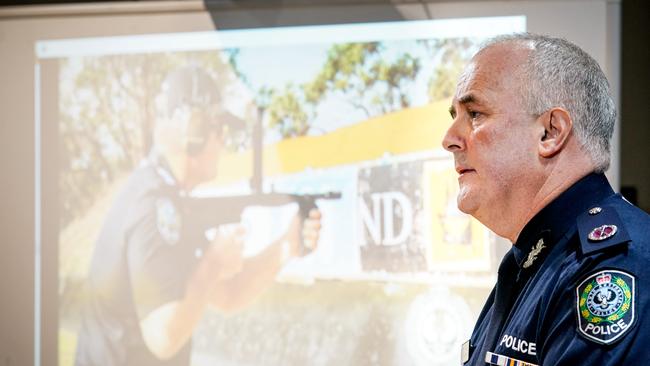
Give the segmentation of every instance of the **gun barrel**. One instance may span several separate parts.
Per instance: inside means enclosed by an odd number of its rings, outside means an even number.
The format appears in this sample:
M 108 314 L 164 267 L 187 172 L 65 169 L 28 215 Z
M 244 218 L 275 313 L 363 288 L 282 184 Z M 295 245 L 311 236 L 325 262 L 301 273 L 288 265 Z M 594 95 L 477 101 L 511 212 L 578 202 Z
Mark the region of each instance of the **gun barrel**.
M 327 192 L 320 194 L 298 194 L 280 193 L 258 194 L 234 196 L 204 197 L 190 197 L 186 198 L 184 206 L 186 215 L 190 221 L 195 225 L 199 225 L 205 228 L 215 227 L 221 224 L 234 223 L 241 221 L 241 215 L 245 208 L 256 206 L 264 206 L 268 207 L 279 206 L 296 202 L 299 206 L 302 215 L 307 215 L 310 209 L 316 207 L 315 201 L 321 199 L 338 199 L 342 196 L 340 192 Z

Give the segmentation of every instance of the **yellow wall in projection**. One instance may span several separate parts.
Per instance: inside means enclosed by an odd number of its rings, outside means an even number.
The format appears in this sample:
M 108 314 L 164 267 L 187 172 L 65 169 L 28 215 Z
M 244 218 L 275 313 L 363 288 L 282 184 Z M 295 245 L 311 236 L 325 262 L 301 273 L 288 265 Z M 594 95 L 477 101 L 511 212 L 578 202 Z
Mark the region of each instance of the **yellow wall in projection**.
M 458 176 L 454 168 L 453 159 L 442 161 L 431 161 L 425 163 L 423 174 L 424 200 L 425 211 L 428 216 L 429 228 L 427 240 L 430 244 L 430 264 L 432 268 L 448 270 L 489 270 L 489 246 L 488 233 L 485 227 L 470 216 L 462 213 L 457 209 L 458 183 Z
M 309 136 L 287 139 L 264 148 L 264 176 L 271 176 L 298 172 L 308 168 L 323 168 L 363 161 L 378 159 L 387 153 L 396 155 L 440 148 L 442 138 L 451 121 L 448 113 L 449 101 L 443 100 L 420 107 L 411 108 L 373 118 L 350 126 L 344 127 L 322 136 Z M 226 154 L 221 158 L 219 169 L 219 184 L 243 179 L 252 176 L 252 151 Z

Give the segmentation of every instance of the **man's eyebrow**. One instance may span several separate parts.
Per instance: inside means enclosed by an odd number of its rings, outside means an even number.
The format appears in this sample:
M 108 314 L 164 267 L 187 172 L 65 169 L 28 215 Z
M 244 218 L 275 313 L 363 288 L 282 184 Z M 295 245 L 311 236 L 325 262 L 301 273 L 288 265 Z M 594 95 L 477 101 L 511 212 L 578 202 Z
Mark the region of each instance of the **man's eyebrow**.
M 458 98 L 458 104 L 462 104 L 461 105 L 465 104 L 474 103 L 478 103 L 480 102 L 477 97 L 473 94 L 472 93 L 468 93 Z M 456 109 L 452 104 L 449 109 L 449 112 L 453 119 L 454 118 L 455 118 L 456 113 Z
M 465 104 L 477 102 L 477 97 L 473 94 L 469 93 L 462 96 L 458 99 L 458 103 L 461 104 Z

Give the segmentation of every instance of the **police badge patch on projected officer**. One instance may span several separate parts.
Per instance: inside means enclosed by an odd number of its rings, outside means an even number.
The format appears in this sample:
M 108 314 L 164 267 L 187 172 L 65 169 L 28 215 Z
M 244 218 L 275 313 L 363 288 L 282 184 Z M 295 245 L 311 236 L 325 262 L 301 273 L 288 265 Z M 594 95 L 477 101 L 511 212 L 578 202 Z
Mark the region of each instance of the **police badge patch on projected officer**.
M 635 279 L 633 275 L 619 270 L 604 270 L 592 274 L 579 284 L 576 290 L 579 333 L 590 340 L 602 344 L 610 344 L 622 338 L 633 325 L 635 318 Z
M 157 227 L 160 234 L 167 244 L 172 245 L 176 244 L 180 238 L 181 221 L 181 217 L 172 200 L 168 198 L 160 198 L 156 201 L 157 217 Z

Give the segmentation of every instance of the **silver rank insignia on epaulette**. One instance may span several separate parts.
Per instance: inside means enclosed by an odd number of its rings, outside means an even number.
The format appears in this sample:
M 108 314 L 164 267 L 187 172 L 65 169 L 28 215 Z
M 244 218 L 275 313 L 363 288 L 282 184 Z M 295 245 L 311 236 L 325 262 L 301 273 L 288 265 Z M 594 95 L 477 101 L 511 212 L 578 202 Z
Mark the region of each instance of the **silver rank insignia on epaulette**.
M 631 239 L 626 229 L 626 224 L 619 216 L 615 207 L 605 205 L 593 207 L 577 217 L 577 222 L 581 251 L 583 255 L 591 255 L 595 253 L 607 250 L 614 250 L 621 247 L 626 246 Z
M 601 241 L 609 238 L 615 235 L 618 229 L 616 225 L 602 225 L 595 228 L 588 234 L 588 239 L 594 241 Z
M 158 199 L 156 202 L 157 228 L 162 238 L 167 244 L 172 245 L 176 244 L 180 240 L 181 222 L 181 217 L 173 202 L 170 198 L 163 197 Z

